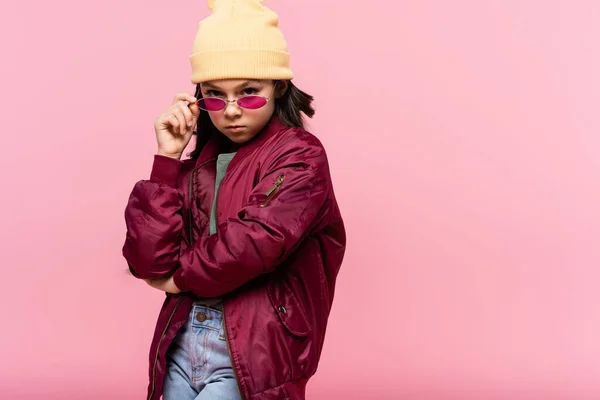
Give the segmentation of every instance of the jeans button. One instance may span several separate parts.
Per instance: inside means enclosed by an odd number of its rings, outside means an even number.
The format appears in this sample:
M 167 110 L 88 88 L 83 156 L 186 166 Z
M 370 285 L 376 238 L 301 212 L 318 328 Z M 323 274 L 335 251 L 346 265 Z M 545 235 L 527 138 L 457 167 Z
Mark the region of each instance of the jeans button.
M 211 318 L 207 316 L 207 314 L 203 312 L 198 312 L 196 315 L 196 320 L 201 323 Z

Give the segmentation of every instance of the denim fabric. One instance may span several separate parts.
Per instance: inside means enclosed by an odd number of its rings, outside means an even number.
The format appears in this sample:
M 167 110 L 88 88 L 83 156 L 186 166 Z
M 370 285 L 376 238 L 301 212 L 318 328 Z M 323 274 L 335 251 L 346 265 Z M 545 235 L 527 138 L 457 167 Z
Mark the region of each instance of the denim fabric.
M 167 354 L 167 370 L 165 378 L 163 393 L 163 400 L 239 400 L 240 396 L 227 345 L 223 323 L 223 316 L 221 311 L 197 303 L 193 306 L 187 323 L 182 327 L 171 345 Z

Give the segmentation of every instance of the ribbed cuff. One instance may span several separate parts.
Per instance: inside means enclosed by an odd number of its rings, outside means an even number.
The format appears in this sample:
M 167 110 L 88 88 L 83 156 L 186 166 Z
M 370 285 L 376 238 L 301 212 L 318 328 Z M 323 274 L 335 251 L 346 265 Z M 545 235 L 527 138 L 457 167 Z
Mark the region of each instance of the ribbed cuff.
M 172 186 L 177 186 L 179 176 L 183 163 L 179 160 L 164 156 L 158 155 L 154 155 L 154 161 L 150 177 L 150 181 L 155 183 L 164 184 Z

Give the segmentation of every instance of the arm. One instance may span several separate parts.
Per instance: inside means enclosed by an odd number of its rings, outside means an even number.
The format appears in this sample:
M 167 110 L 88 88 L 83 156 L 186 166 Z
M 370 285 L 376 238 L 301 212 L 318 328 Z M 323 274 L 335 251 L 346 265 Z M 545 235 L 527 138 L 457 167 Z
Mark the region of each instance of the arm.
M 325 153 L 322 147 L 309 145 L 284 152 L 278 159 L 271 161 L 264 176 L 251 193 L 245 206 L 240 210 L 235 218 L 231 218 L 219 225 L 217 234 L 200 238 L 188 249 L 183 252 L 179 260 L 179 267 L 173 276 L 173 281 L 179 290 L 192 292 L 202 297 L 217 297 L 230 292 L 260 275 L 274 270 L 319 223 L 326 215 L 325 204 L 330 192 L 330 183 L 329 172 Z M 284 179 L 277 191 L 268 200 L 266 205 L 262 206 L 267 198 L 267 194 L 281 175 Z
M 141 181 L 136 184 L 130 196 L 125 212 L 125 218 L 127 230 L 123 253 L 132 274 L 140 279 L 158 279 L 171 275 L 176 267 L 173 261 L 179 259 L 180 245 L 180 236 L 183 223 L 181 212 L 183 205 L 183 197 L 177 186 L 182 161 L 156 154 L 150 179 Z

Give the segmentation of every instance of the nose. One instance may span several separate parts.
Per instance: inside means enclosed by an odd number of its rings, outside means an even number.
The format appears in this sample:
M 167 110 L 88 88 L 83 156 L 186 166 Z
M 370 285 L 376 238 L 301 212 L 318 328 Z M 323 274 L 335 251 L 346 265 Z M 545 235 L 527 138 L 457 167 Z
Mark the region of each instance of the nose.
M 235 100 L 233 101 L 228 101 L 225 108 L 224 113 L 226 117 L 231 118 L 239 117 L 241 115 L 242 111 L 241 109 Z

